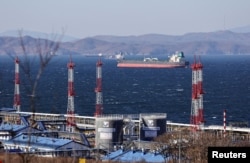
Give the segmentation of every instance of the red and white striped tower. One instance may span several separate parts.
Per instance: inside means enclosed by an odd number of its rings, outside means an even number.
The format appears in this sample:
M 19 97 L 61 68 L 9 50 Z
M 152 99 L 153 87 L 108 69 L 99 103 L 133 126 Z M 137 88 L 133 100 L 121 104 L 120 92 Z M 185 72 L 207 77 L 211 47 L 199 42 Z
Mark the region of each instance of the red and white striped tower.
M 19 87 L 20 83 L 19 72 L 19 62 L 20 62 L 17 56 L 15 59 L 15 83 L 14 98 L 14 103 L 13 108 L 17 110 L 16 111 L 20 112 L 21 111 L 20 108 L 20 103 L 21 105 L 20 98 L 20 91 Z
M 224 127 L 223 136 L 226 137 L 226 110 L 224 110 L 223 115 L 223 125 Z
M 68 71 L 68 101 L 67 110 L 67 114 L 66 123 L 67 121 L 66 127 L 66 131 L 70 132 L 74 132 L 75 126 L 74 108 L 74 94 L 75 96 L 74 87 L 74 68 L 75 64 L 72 61 L 71 57 L 70 56 L 70 60 L 68 64 L 67 63 Z
M 102 67 L 101 54 L 99 54 L 99 59 L 96 64 L 96 86 L 95 90 L 96 94 L 96 107 L 95 114 L 93 115 L 97 116 L 102 114 L 103 112 L 103 102 L 102 87 Z
M 198 110 L 199 100 L 198 102 L 197 86 L 198 83 L 197 78 L 197 70 L 198 72 L 197 68 L 196 57 L 194 61 L 195 62 L 191 65 L 192 73 L 192 94 L 191 109 L 191 113 L 190 122 L 192 126 L 192 128 L 195 132 L 198 128 L 198 121 L 199 117 Z
M 204 117 L 203 102 L 203 93 L 204 95 L 203 86 L 203 66 L 200 61 L 199 59 L 199 63 L 196 64 L 197 70 L 197 89 L 198 105 L 199 103 L 198 108 L 198 114 L 199 116 L 198 123 L 200 127 L 204 126 Z

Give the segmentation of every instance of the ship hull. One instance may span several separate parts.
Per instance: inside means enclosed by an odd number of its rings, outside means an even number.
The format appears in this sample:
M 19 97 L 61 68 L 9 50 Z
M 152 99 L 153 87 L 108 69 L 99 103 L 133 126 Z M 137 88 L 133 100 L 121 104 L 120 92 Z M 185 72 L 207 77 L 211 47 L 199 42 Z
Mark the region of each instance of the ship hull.
M 184 68 L 188 66 L 188 62 L 182 63 L 171 63 L 167 62 L 163 63 L 150 63 L 146 62 L 142 63 L 136 62 L 138 63 L 134 62 L 118 62 L 117 67 L 126 68 Z

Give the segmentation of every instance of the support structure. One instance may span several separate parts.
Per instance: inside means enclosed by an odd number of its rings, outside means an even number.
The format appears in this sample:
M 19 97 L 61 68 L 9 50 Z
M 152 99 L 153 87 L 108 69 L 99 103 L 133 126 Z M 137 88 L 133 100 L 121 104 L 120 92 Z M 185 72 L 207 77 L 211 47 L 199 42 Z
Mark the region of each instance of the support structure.
M 74 98 L 75 94 L 74 89 L 74 70 L 75 64 L 73 63 L 71 57 L 70 60 L 68 64 L 67 63 L 68 71 L 68 97 L 67 112 L 67 116 L 66 120 L 67 122 L 66 127 L 66 131 L 70 132 L 74 132 L 76 123 L 75 124 L 74 102 Z
M 96 94 L 96 107 L 95 114 L 93 115 L 97 116 L 102 114 L 103 112 L 103 102 L 102 87 L 102 67 L 101 54 L 99 58 L 99 59 L 96 64 L 96 86 L 95 90 Z
M 15 61 L 15 82 L 14 97 L 14 103 L 13 108 L 16 109 L 17 112 L 20 112 L 21 111 L 20 106 L 21 105 L 20 98 L 20 87 L 19 89 L 20 84 L 19 69 L 19 65 L 20 61 L 19 61 L 18 57 L 16 57 L 14 63 Z
M 201 63 L 200 58 L 199 61 L 196 66 L 197 70 L 197 89 L 198 105 L 199 103 L 198 108 L 198 122 L 200 126 L 200 127 L 204 127 L 204 118 L 203 101 L 203 93 L 204 95 L 203 86 L 203 65 Z
M 198 104 L 197 87 L 197 70 L 196 57 L 194 61 L 195 62 L 191 65 L 192 73 L 192 94 L 191 109 L 191 113 L 190 122 L 192 126 L 192 130 L 196 131 L 198 126 L 197 127 L 198 119 Z
M 191 109 L 191 113 L 190 122 L 192 126 L 192 130 L 196 131 L 197 130 L 201 129 L 204 125 L 204 119 L 203 102 L 203 93 L 204 95 L 203 86 L 203 76 L 202 78 L 203 72 L 202 73 L 203 66 L 199 60 L 199 63 L 196 62 L 196 58 L 193 60 L 195 60 L 193 64 L 191 65 L 192 73 L 192 96 Z
M 223 135 L 225 139 L 226 136 L 226 110 L 224 110 L 223 115 L 223 124 L 224 128 Z

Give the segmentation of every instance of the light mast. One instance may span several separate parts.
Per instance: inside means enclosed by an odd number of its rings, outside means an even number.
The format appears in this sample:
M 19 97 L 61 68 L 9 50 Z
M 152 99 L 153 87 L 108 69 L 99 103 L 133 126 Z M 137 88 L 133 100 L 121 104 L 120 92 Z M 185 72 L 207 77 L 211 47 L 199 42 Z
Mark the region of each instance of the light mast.
M 74 106 L 74 94 L 75 96 L 74 87 L 74 69 L 75 65 L 72 61 L 71 57 L 70 56 L 70 60 L 68 64 L 67 63 L 68 71 L 68 101 L 67 110 L 66 127 L 66 131 L 70 132 L 74 132 L 75 127 Z
M 20 61 L 19 61 L 18 57 L 16 57 L 14 63 L 15 61 L 15 82 L 14 97 L 14 103 L 13 108 L 16 109 L 17 112 L 20 112 L 21 111 L 20 106 L 21 102 L 20 101 L 20 90 L 19 86 L 20 84 L 19 69 L 19 65 Z
M 202 68 L 203 70 L 203 65 L 201 63 L 199 58 L 199 63 L 197 63 L 197 83 L 198 81 L 197 86 L 197 93 L 199 105 L 198 106 L 198 113 L 199 117 L 198 122 L 199 126 L 202 127 L 204 126 L 204 117 L 203 102 L 203 93 L 204 95 L 203 86 L 203 73 Z
M 196 58 L 193 60 L 195 60 L 193 64 L 191 65 L 192 71 L 192 95 L 191 114 L 191 118 L 190 122 L 192 126 L 194 131 L 202 129 L 204 125 L 204 118 L 203 101 L 203 93 L 204 95 L 203 86 L 203 70 L 202 72 L 203 66 L 199 60 L 199 63 L 196 62 Z
M 102 114 L 103 112 L 103 103 L 102 86 L 102 63 L 101 58 L 102 54 L 99 54 L 99 59 L 96 64 L 96 86 L 95 90 L 96 94 L 96 107 L 95 114 L 93 115 L 97 116 Z
M 196 57 L 194 61 L 195 62 L 191 65 L 192 73 L 192 94 L 191 109 L 191 113 L 190 122 L 192 126 L 192 130 L 196 131 L 198 127 L 197 124 L 198 126 L 198 104 L 199 106 L 198 102 L 197 87 L 198 80 L 197 82 L 197 70 Z

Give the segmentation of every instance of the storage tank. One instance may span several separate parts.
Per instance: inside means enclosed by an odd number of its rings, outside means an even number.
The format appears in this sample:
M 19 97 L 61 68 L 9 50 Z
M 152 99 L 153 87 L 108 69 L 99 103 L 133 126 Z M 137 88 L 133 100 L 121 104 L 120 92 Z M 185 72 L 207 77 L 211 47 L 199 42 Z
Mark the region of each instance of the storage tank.
M 153 140 L 156 137 L 166 132 L 166 117 L 167 117 L 166 113 L 150 113 L 152 114 L 147 113 L 145 114 L 140 114 L 140 119 L 139 117 L 140 125 L 139 123 L 140 133 L 140 137 L 139 135 L 140 140 L 149 141 Z
M 100 149 L 104 149 L 113 150 L 114 145 L 120 145 L 122 144 L 123 136 L 123 116 L 121 115 L 101 115 L 97 117 L 95 123 L 96 123 L 95 132 L 96 130 L 95 139 L 95 147 Z

